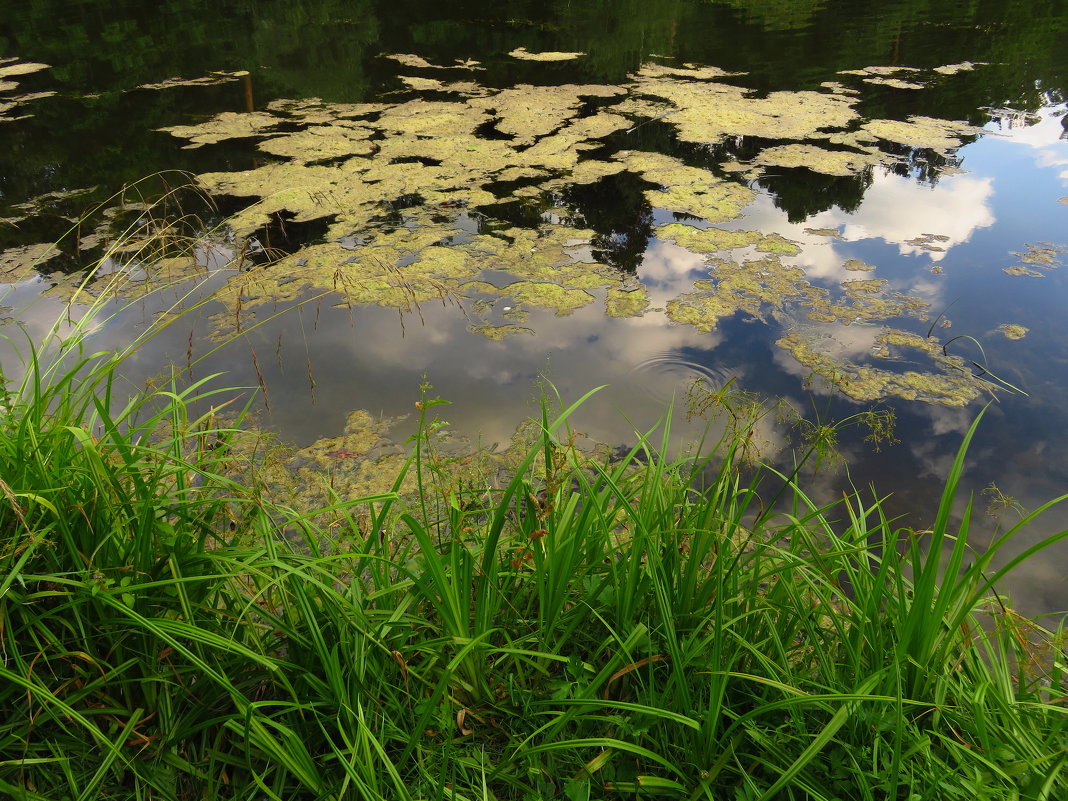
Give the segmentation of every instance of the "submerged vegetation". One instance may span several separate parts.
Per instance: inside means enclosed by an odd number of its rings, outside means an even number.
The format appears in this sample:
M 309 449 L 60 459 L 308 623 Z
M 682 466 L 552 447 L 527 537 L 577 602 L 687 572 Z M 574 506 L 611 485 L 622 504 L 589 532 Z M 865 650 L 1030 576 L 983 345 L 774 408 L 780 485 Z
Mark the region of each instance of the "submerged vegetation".
M 676 457 L 669 453 L 670 414 L 623 453 L 583 450 L 567 421 L 586 398 L 567 405 L 551 392 L 506 459 L 450 456 L 428 386 L 415 405 L 421 422 L 406 455 L 389 452 L 390 483 L 381 489 L 362 482 L 359 461 L 380 445 L 373 421 L 354 413 L 345 434 L 302 451 L 301 498 L 276 493 L 260 437 L 245 427 L 240 410 L 249 393 L 179 374 L 127 399 L 122 362 L 173 316 L 163 315 L 123 353 L 97 352 L 91 339 L 100 302 L 85 318 L 59 320 L 43 343 L 30 343 L 21 376 L 8 375 L 0 405 L 0 738 L 0 791 L 19 801 L 65 798 L 268 799 L 619 799 L 655 796 L 682 799 L 1058 799 L 1068 791 L 1063 744 L 1068 728 L 1062 631 L 1019 616 L 996 590 L 1002 577 L 1068 533 L 1051 536 L 994 566 L 995 557 L 1053 501 L 1004 531 L 982 552 L 969 547 L 972 503 L 957 493 L 975 421 L 949 470 L 941 503 L 924 531 L 896 528 L 877 495 L 861 491 L 825 506 L 806 494 L 803 465 L 831 453 L 842 425 L 866 424 L 876 445 L 892 437 L 892 415 L 872 410 L 836 425 L 800 423 L 804 444 L 790 475 L 752 466 L 754 434 L 766 412 L 756 397 L 728 385 L 692 396 L 692 413 L 718 412 L 729 421 L 722 439 Z M 353 464 L 343 478 L 323 469 L 328 462 Z

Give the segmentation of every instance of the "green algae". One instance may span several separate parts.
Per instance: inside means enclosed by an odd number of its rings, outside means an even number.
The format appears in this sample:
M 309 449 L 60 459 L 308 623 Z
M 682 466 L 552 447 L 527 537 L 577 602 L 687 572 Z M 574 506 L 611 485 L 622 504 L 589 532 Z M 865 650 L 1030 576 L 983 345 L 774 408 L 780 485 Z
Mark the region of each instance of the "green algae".
M 15 57 L 10 57 L 6 58 L 0 58 L 0 79 L 5 79 L 13 77 L 20 77 L 29 74 L 51 68 L 48 64 L 33 62 L 23 62 Z
M 799 144 L 792 144 L 766 148 L 750 163 L 766 167 L 803 168 L 828 175 L 843 176 L 856 174 L 882 162 L 879 157 L 871 153 L 863 153 L 841 150 L 831 150 L 813 145 Z
M 711 80 L 725 77 L 741 75 L 745 73 L 726 71 L 717 67 L 688 63 L 680 67 L 675 67 L 649 62 L 644 64 L 636 71 L 635 76 L 640 79 L 677 78 L 684 78 L 694 80 Z
M 747 248 L 768 256 L 739 263 L 710 260 L 711 277 L 667 303 L 667 318 L 708 331 L 734 313 L 794 325 L 799 314 L 826 324 L 874 323 L 897 317 L 923 317 L 928 307 L 921 299 L 890 292 L 885 281 L 849 281 L 830 291 L 812 285 L 802 265 L 785 265 L 777 257 L 799 255 L 801 247 L 778 234 L 715 228 L 742 215 L 757 195 L 743 180 L 763 169 L 802 167 L 831 176 L 853 176 L 902 158 L 881 150 L 875 143 L 907 144 L 947 152 L 977 130 L 961 123 L 914 117 L 906 122 L 859 119 L 857 91 L 833 82 L 820 91 L 776 92 L 764 95 L 719 81 L 729 74 L 715 67 L 643 65 L 626 86 L 571 85 L 489 88 L 422 77 L 401 78 L 414 92 L 430 95 L 392 104 L 330 104 L 317 99 L 275 102 L 249 125 L 221 116 L 199 126 L 167 130 L 198 146 L 233 136 L 258 138 L 258 148 L 287 161 L 240 172 L 204 174 L 198 180 L 211 191 L 259 200 L 229 221 L 240 236 L 281 217 L 297 221 L 328 220 L 327 242 L 311 245 L 275 263 L 233 277 L 221 299 L 230 309 L 218 318 L 229 323 L 259 306 L 327 292 L 345 305 L 375 304 L 410 312 L 428 301 L 456 300 L 470 316 L 469 332 L 496 339 L 530 330 L 494 319 L 495 309 L 519 323 L 535 308 L 567 315 L 604 295 L 607 315 L 637 317 L 649 310 L 649 294 L 617 269 L 590 262 L 594 232 L 561 224 L 572 214 L 559 199 L 570 188 L 627 173 L 647 183 L 641 191 L 651 207 L 703 220 L 694 226 L 675 223 L 654 228 L 655 235 L 701 256 Z M 718 173 L 660 153 L 610 149 L 636 128 L 635 117 L 665 125 L 680 141 L 704 146 L 744 136 L 766 143 L 749 162 L 727 161 Z M 542 216 L 537 227 L 502 227 L 494 209 L 514 201 Z M 388 57 L 418 69 L 444 69 L 419 57 L 402 54 Z M 910 240 L 916 247 L 939 248 L 936 234 Z M 892 79 L 897 73 L 874 67 L 859 77 Z M 871 272 L 872 265 L 848 259 L 845 270 Z M 841 239 L 838 229 L 815 229 L 805 233 Z M 880 348 L 900 347 L 886 339 Z M 473 233 L 469 220 L 481 220 Z
M 899 78 L 872 76 L 863 79 L 865 83 L 876 85 L 882 85 L 897 89 L 910 90 L 921 90 L 926 88 L 926 84 L 918 82 L 904 80 Z
M 810 228 L 806 227 L 803 232 L 812 235 L 826 237 L 838 240 L 844 240 L 844 238 L 837 228 Z
M 786 239 L 777 233 L 773 233 L 762 237 L 756 245 L 756 250 L 760 252 L 770 253 L 789 256 L 798 255 L 801 251 L 801 247 L 796 243 Z
M 470 106 L 474 109 L 493 110 L 497 131 L 513 137 L 512 144 L 519 146 L 532 144 L 540 138 L 554 132 L 573 119 L 587 98 L 609 98 L 623 94 L 625 90 L 617 87 L 586 85 L 534 86 L 523 84 L 503 90 L 491 96 L 470 100 Z M 630 123 L 620 117 L 622 127 L 627 127 Z
M 862 271 L 866 272 L 873 271 L 875 266 L 856 259 L 848 259 L 843 265 L 844 269 L 851 271 Z
M 861 130 L 867 134 L 882 140 L 910 147 L 932 150 L 944 156 L 963 144 L 963 137 L 982 134 L 982 129 L 960 121 L 943 120 L 922 116 L 910 116 L 907 121 L 879 119 L 870 121 L 861 126 Z
M 722 251 L 742 248 L 754 245 L 762 240 L 763 235 L 756 231 L 735 231 L 712 227 L 702 229 L 678 223 L 672 223 L 654 228 L 655 236 L 666 241 L 672 241 L 681 247 L 695 253 L 710 254 Z
M 771 315 L 784 312 L 788 303 L 817 304 L 826 296 L 826 291 L 812 285 L 801 268 L 782 264 L 776 256 L 769 256 L 762 259 L 739 262 L 719 261 L 713 264 L 712 281 L 704 280 L 695 282 L 694 287 L 699 291 L 684 294 L 668 302 L 666 312 L 668 318 L 677 323 L 692 325 L 702 331 L 710 332 L 716 329 L 720 320 L 742 312 L 756 319 L 767 320 Z
M 235 81 L 251 74 L 246 69 L 236 71 L 215 71 L 203 76 L 195 78 L 188 78 L 174 77 L 157 82 L 141 84 L 134 89 L 151 90 L 162 90 L 181 87 L 218 85 Z
M 534 334 L 535 332 L 531 329 L 520 326 L 509 324 L 499 325 L 483 324 L 467 326 L 468 332 L 486 337 L 488 339 L 495 341 L 501 341 L 510 336 L 521 334 Z
M 280 118 L 268 113 L 258 112 L 243 113 L 231 112 L 224 112 L 205 122 L 193 125 L 180 125 L 161 128 L 156 130 L 170 133 L 175 137 L 188 140 L 189 144 L 185 145 L 184 149 L 193 149 L 227 140 L 254 137 L 279 126 L 283 122 Z
M 659 153 L 624 151 L 614 156 L 627 170 L 661 186 L 660 190 L 647 190 L 644 195 L 654 207 L 695 216 L 711 222 L 722 222 L 737 218 L 745 207 L 755 199 L 755 193 L 747 187 L 736 182 L 714 177 L 705 170 L 688 166 L 676 159 Z
M 665 118 L 665 122 L 675 127 L 681 140 L 698 144 L 714 145 L 734 136 L 750 136 L 767 138 L 804 140 L 823 130 L 848 126 L 858 115 L 853 107 L 857 98 L 826 92 L 803 91 L 791 92 L 773 92 L 765 97 L 753 97 L 749 90 L 726 84 L 705 81 L 639 77 L 635 89 L 638 95 L 659 98 L 672 104 L 678 110 Z
M 437 65 L 430 62 L 421 56 L 414 54 L 385 54 L 381 57 L 396 61 L 402 65 L 415 68 L 440 69 L 483 70 L 481 62 L 471 59 L 457 59 L 453 65 Z
M 529 51 L 524 47 L 519 47 L 509 52 L 508 55 L 516 59 L 528 61 L 551 62 L 573 60 L 585 55 L 583 52 L 573 52 L 553 51 L 533 52 Z
M 921 72 L 920 68 L 898 65 L 883 65 L 881 66 L 870 66 L 858 69 L 840 70 L 838 74 L 860 76 L 886 76 L 897 75 L 903 73 L 914 73 Z
M 1025 337 L 1029 330 L 1028 328 L 1017 324 L 1003 324 L 998 326 L 997 330 L 1004 335 L 1007 339 L 1014 340 L 1019 340 Z
M 61 253 L 53 244 L 41 243 L 10 248 L 0 252 L 0 283 L 17 283 L 37 277 L 41 274 L 40 266 Z
M 649 308 L 649 298 L 647 290 L 642 286 L 626 289 L 618 287 L 611 288 L 606 292 L 605 313 L 609 316 L 619 318 L 630 318 L 643 316 Z
M 987 65 L 987 62 L 977 62 L 966 61 L 958 63 L 945 65 L 933 68 L 934 72 L 944 75 L 954 75 L 964 71 L 970 71 L 979 66 Z
M 932 362 L 930 371 L 910 370 L 899 372 L 870 365 L 861 365 L 828 353 L 828 349 L 820 349 L 821 337 L 794 330 L 776 341 L 777 346 L 786 350 L 801 364 L 809 368 L 833 388 L 860 402 L 869 402 L 890 396 L 954 407 L 964 406 L 979 397 L 989 386 L 966 370 L 961 360 L 944 354 L 941 348 L 919 336 L 905 332 L 887 332 L 877 339 L 882 354 L 889 359 L 892 345 L 899 349 L 908 349 Z
M 503 291 L 512 297 L 515 303 L 529 306 L 553 309 L 557 316 L 566 316 L 578 309 L 592 302 L 595 298 L 588 292 L 581 289 L 568 288 L 555 283 L 527 281 L 519 281 L 504 287 Z
M 370 141 L 370 137 L 376 133 L 373 129 L 353 123 L 340 122 L 328 125 L 313 126 L 298 132 L 277 136 L 262 141 L 256 146 L 261 150 L 270 154 L 306 163 L 358 155 L 367 155 L 375 152 L 378 146 Z

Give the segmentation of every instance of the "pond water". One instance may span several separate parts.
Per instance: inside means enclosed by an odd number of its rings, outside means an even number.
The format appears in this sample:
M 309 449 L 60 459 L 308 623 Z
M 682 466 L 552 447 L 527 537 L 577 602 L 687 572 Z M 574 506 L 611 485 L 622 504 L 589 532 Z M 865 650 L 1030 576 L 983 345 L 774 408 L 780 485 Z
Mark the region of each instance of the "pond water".
M 483 444 L 505 444 L 536 402 L 538 376 L 548 377 L 567 401 L 606 383 L 575 421 L 590 440 L 618 446 L 652 423 L 700 377 L 707 385 L 784 398 L 811 418 L 839 419 L 877 404 L 896 412 L 899 443 L 874 452 L 857 432 L 843 432 L 839 447 L 851 468 L 823 468 L 811 481 L 822 497 L 874 482 L 906 524 L 922 528 L 933 513 L 943 474 L 981 405 L 995 398 L 974 445 L 967 480 L 982 511 L 991 484 L 1029 508 L 1068 489 L 1068 294 L 1062 262 L 1068 257 L 1067 12 L 1060 3 L 818 0 L 452 3 L 315 0 L 272 2 L 0 0 L 0 297 L 8 322 L 40 333 L 71 295 L 65 277 L 100 255 L 147 198 L 191 175 L 217 206 L 184 201 L 214 232 L 189 260 L 117 257 L 142 287 L 193 275 L 219 294 L 140 352 L 130 364 L 135 381 L 234 339 L 196 366 L 200 376 L 223 369 L 230 384 L 267 387 L 262 424 L 300 446 L 339 435 L 352 409 L 398 418 L 411 412 L 424 376 L 451 405 L 445 413 L 456 431 Z M 1016 606 L 1029 614 L 1068 607 L 1067 548 L 1031 564 L 1007 585 Z M 128 342 L 157 309 L 148 301 L 121 313 L 100 335 L 102 344 Z M 763 457 L 786 459 L 787 426 L 770 418 L 758 434 Z M 1068 520 L 1056 512 L 1019 539 L 1018 549 Z M 680 440 L 700 430 L 680 415 L 675 430 Z M 75 221 L 102 201 L 106 205 L 71 233 Z M 401 440 L 412 428 L 411 415 L 392 429 Z M 117 189 L 162 172 L 120 196 Z

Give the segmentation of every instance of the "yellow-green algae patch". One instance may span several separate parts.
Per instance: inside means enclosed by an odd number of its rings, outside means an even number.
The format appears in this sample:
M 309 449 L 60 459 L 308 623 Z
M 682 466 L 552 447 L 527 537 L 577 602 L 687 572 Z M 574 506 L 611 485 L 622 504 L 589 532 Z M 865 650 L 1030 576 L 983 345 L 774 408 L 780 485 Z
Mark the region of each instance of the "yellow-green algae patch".
M 549 62 L 573 60 L 586 54 L 582 52 L 574 52 L 552 51 L 535 52 L 529 51 L 524 47 L 518 47 L 507 54 L 518 60 Z
M 0 252 L 0 283 L 16 283 L 37 277 L 41 272 L 40 267 L 49 260 L 59 255 L 60 251 L 53 244 L 39 243 L 6 249 Z
M 668 77 L 685 78 L 696 80 L 708 80 L 731 76 L 743 75 L 745 73 L 729 72 L 717 67 L 688 63 L 679 68 L 650 62 L 646 62 L 636 71 L 635 77 L 646 79 L 652 79 Z
M 804 91 L 790 92 L 774 92 L 764 97 L 753 97 L 750 90 L 718 82 L 644 77 L 638 76 L 634 91 L 639 96 L 653 96 L 667 101 L 678 109 L 664 120 L 677 129 L 678 137 L 684 141 L 702 144 L 717 144 L 732 136 L 750 136 L 766 138 L 805 140 L 820 131 L 847 127 L 857 116 L 855 109 L 856 98 L 825 92 Z
M 792 144 L 767 148 L 760 152 L 751 164 L 772 167 L 795 168 L 805 168 L 828 175 L 845 176 L 859 173 L 872 166 L 880 163 L 881 159 L 872 153 L 860 153 L 842 150 L 831 150 L 813 145 L 801 144 Z
M 1043 273 L 1022 265 L 1015 265 L 1008 268 L 1004 268 L 1003 272 L 1011 276 L 1018 277 L 1043 277 Z
M 988 62 L 977 62 L 966 61 L 935 67 L 932 71 L 945 75 L 954 75 L 960 72 L 973 70 L 978 66 L 983 66 Z
M 856 259 L 848 259 L 843 265 L 844 269 L 851 271 L 860 271 L 869 272 L 874 270 L 875 266 Z
M 929 149 L 943 155 L 962 144 L 964 136 L 981 134 L 983 130 L 964 122 L 938 119 L 922 116 L 910 116 L 907 121 L 878 119 L 869 121 L 862 126 L 861 130 L 870 135 L 886 141 L 911 147 Z
M 574 117 L 587 98 L 596 97 L 606 98 L 621 95 L 626 91 L 619 87 L 585 85 L 533 86 L 524 84 L 503 90 L 494 95 L 469 101 L 473 109 L 492 110 L 498 131 L 513 137 L 512 144 L 519 145 L 533 144 L 538 138 L 554 132 Z
M 865 83 L 876 85 L 884 85 L 893 88 L 909 90 L 921 90 L 926 88 L 926 84 L 913 81 L 907 81 L 899 78 L 872 76 L 863 79 Z
M 932 360 L 932 369 L 928 371 L 909 370 L 901 373 L 869 365 L 859 365 L 838 357 L 832 357 L 818 348 L 818 338 L 795 331 L 780 338 L 776 344 L 791 353 L 798 362 L 807 367 L 841 392 L 861 402 L 869 402 L 889 396 L 894 396 L 955 407 L 963 406 L 975 399 L 988 387 L 968 371 L 960 359 L 943 354 L 940 347 L 933 347 L 921 337 L 900 332 L 897 336 L 887 334 L 882 337 L 881 347 L 893 344 L 900 348 L 913 348 Z
M 34 101 L 53 96 L 57 93 L 50 91 L 40 91 L 42 92 L 26 93 L 20 95 L 10 96 L 0 99 L 0 122 L 11 122 L 28 118 L 34 116 L 31 114 L 22 114 L 15 116 L 8 114 L 21 106 Z
M 478 61 L 469 59 L 463 60 L 457 60 L 455 64 L 449 65 L 437 65 L 430 62 L 421 56 L 414 54 L 387 54 L 382 57 L 396 61 L 405 66 L 416 68 L 441 69 L 455 69 L 478 70 L 483 69 Z
M 843 241 L 844 238 L 842 234 L 835 228 L 805 228 L 804 233 L 817 236 L 821 236 Z
M 372 129 L 352 123 L 333 123 L 335 124 L 313 126 L 301 131 L 267 139 L 258 144 L 259 149 L 270 154 L 303 162 L 330 160 L 357 155 L 366 155 L 374 152 L 377 146 L 368 140 L 376 132 Z
M 902 73 L 912 73 L 921 72 L 920 68 L 900 65 L 880 65 L 878 66 L 870 66 L 858 69 L 840 70 L 838 74 L 861 76 L 885 76 L 894 75 Z
M 756 231 L 735 231 L 712 227 L 702 229 L 679 223 L 672 223 L 654 228 L 655 235 L 660 239 L 673 242 L 694 253 L 708 254 L 751 246 L 761 241 L 763 235 Z
M 777 257 L 769 256 L 762 259 L 746 261 L 740 264 L 732 261 L 716 261 L 712 270 L 713 280 L 695 281 L 694 288 L 699 291 L 684 294 L 667 303 L 666 314 L 674 322 L 692 325 L 702 331 L 714 331 L 720 321 L 741 311 L 757 319 L 767 319 L 767 312 L 782 312 L 788 303 L 817 303 L 827 292 L 812 285 L 801 268 L 782 264 Z
M 663 189 L 646 191 L 645 196 L 652 206 L 666 210 L 688 214 L 713 222 L 721 222 L 736 218 L 755 197 L 755 192 L 742 184 L 714 177 L 706 170 L 688 166 L 673 157 L 651 152 L 624 151 L 613 156 L 629 171 L 639 175 L 648 181 L 661 185 Z
M 217 85 L 235 81 L 250 74 L 246 69 L 236 71 L 218 71 L 212 72 L 207 75 L 195 78 L 188 78 L 174 77 L 157 82 L 138 85 L 135 89 L 154 90 L 162 90 L 180 87 Z
M 1003 324 L 998 326 L 998 330 L 1007 338 L 1011 340 L 1019 340 L 1025 337 L 1029 330 L 1028 328 L 1017 324 Z
M 607 291 L 605 303 L 605 311 L 608 316 L 620 318 L 642 317 L 649 308 L 649 299 L 647 290 L 642 285 L 633 289 L 611 288 Z
M 796 243 L 787 239 L 776 233 L 764 235 L 756 245 L 756 250 L 760 252 L 772 253 L 782 255 L 791 256 L 796 255 L 801 252 L 801 247 Z
M 258 136 L 279 126 L 283 120 L 275 115 L 261 112 L 242 113 L 224 112 L 207 121 L 194 125 L 180 125 L 156 129 L 170 133 L 175 137 L 188 140 L 189 144 L 185 145 L 183 149 L 193 149 L 231 139 Z
M 515 303 L 530 306 L 546 308 L 554 310 L 557 316 L 565 316 L 592 302 L 594 298 L 590 293 L 580 289 L 567 288 L 555 283 L 524 281 L 519 281 L 503 287 L 501 291 L 512 297 Z
M 507 337 L 522 333 L 529 334 L 534 334 L 533 330 L 525 327 L 509 324 L 499 325 L 483 324 L 469 326 L 467 330 L 471 333 L 480 335 L 494 341 L 501 341 Z
M 22 76 L 50 68 L 48 64 L 33 62 L 22 62 L 14 57 L 0 59 L 0 79 L 4 79 Z

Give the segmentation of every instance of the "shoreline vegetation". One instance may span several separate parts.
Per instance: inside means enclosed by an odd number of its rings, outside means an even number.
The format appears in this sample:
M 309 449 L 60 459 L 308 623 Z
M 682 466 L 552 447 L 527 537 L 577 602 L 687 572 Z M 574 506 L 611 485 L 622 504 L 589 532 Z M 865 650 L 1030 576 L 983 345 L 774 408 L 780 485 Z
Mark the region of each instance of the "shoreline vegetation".
M 5 383 L 0 402 L 0 762 L 0 793 L 20 801 L 67 799 L 617 799 L 1056 799 L 1068 796 L 1065 632 L 1016 614 L 996 592 L 1000 577 L 1068 534 L 1060 532 L 992 567 L 1013 536 L 1063 497 L 1025 515 L 980 553 L 967 544 L 973 502 L 957 490 L 979 414 L 961 444 L 928 531 L 899 530 L 871 491 L 822 506 L 806 495 L 802 474 L 740 470 L 750 426 L 732 426 L 718 443 L 680 456 L 669 455 L 670 414 L 625 453 L 603 458 L 576 448 L 567 419 L 592 392 L 568 405 L 555 396 L 544 402 L 532 443 L 504 480 L 458 481 L 435 454 L 436 400 L 424 388 L 419 428 L 390 491 L 362 498 L 335 497 L 311 510 L 282 504 L 256 479 L 234 391 L 214 376 L 183 384 L 179 377 L 128 398 L 121 365 L 142 339 L 120 353 L 92 350 L 92 311 L 79 322 L 57 321 L 48 342 L 31 344 L 21 378 Z

